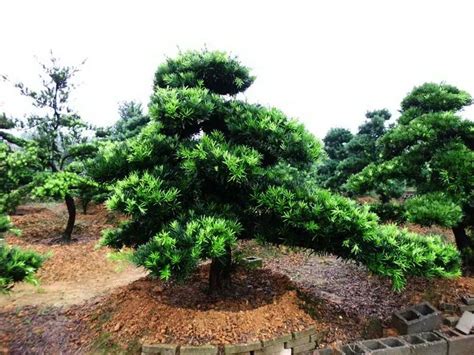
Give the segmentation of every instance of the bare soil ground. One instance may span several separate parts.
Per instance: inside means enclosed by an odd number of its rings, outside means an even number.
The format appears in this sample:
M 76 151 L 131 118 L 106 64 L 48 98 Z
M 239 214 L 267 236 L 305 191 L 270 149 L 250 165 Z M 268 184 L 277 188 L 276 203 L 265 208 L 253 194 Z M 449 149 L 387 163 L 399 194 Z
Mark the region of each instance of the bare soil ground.
M 38 274 L 41 286 L 16 285 L 9 296 L 0 296 L 0 353 L 24 354 L 63 353 L 139 353 L 140 341 L 187 343 L 191 344 L 243 342 L 263 338 L 268 338 L 312 325 L 316 326 L 322 335 L 321 345 L 344 342 L 371 336 L 371 325 L 378 322 L 385 327 L 375 330 L 391 335 L 387 320 L 393 311 L 412 303 L 427 300 L 436 305 L 441 301 L 456 302 L 461 294 L 474 293 L 474 279 L 466 277 L 455 280 L 427 280 L 419 278 L 411 279 L 406 290 L 400 293 L 394 293 L 388 280 L 371 275 L 362 267 L 327 256 L 310 255 L 307 251 L 271 246 L 263 246 L 251 241 L 242 242 L 239 247 L 241 254 L 261 256 L 264 260 L 264 268 L 257 271 L 250 271 L 239 268 L 234 275 L 234 289 L 228 294 L 210 297 L 206 291 L 206 278 L 208 265 L 204 264 L 186 284 L 160 282 L 147 277 L 145 272 L 123 261 L 111 261 L 107 256 L 111 249 L 96 247 L 101 230 L 114 225 L 121 217 L 109 213 L 101 206 L 94 207 L 88 215 L 79 214 L 75 235 L 77 241 L 69 245 L 60 245 L 51 243 L 61 232 L 66 220 L 65 208 L 59 204 L 23 206 L 12 220 L 23 232 L 21 237 L 8 236 L 8 243 L 51 254 Z

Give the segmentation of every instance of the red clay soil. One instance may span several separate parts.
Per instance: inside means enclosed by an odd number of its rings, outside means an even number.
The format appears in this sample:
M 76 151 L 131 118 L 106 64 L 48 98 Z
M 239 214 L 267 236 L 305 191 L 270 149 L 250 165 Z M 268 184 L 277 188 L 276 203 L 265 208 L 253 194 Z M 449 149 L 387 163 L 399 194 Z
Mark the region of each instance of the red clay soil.
M 233 290 L 218 296 L 210 296 L 207 292 L 208 265 L 202 265 L 193 277 L 184 284 L 163 282 L 145 277 L 143 271 L 128 265 L 117 272 L 117 265 L 104 258 L 110 250 L 95 248 L 101 229 L 114 224 L 118 218 L 109 214 L 102 206 L 95 207 L 90 215 L 78 215 L 77 242 L 67 245 L 58 245 L 51 242 L 61 233 L 66 219 L 64 206 L 59 205 L 23 207 L 24 215 L 14 216 L 14 221 L 23 231 L 23 237 L 8 237 L 8 242 L 44 252 L 53 251 L 52 255 L 38 275 L 42 283 L 41 290 L 23 289 L 23 285 L 15 286 L 11 297 L 0 296 L 0 343 L 12 354 L 35 353 L 86 353 L 115 352 L 138 353 L 140 341 L 157 343 L 162 342 L 197 345 L 207 343 L 219 344 L 234 343 L 270 338 L 314 324 L 323 336 L 321 344 L 352 341 L 366 336 L 366 325 L 376 318 L 386 325 L 393 311 L 426 299 L 436 305 L 441 301 L 457 302 L 461 294 L 474 293 L 474 279 L 465 277 L 455 280 L 428 280 L 412 277 L 403 293 L 393 293 L 389 280 L 371 275 L 362 267 L 327 256 L 310 255 L 307 251 L 281 247 L 261 246 L 254 242 L 242 242 L 239 247 L 242 255 L 258 255 L 264 259 L 264 268 L 256 271 L 238 269 L 233 276 Z M 65 298 L 58 297 L 58 292 L 67 292 Z M 390 334 L 391 329 L 385 329 L 383 334 Z
M 232 289 L 218 296 L 210 296 L 207 291 L 208 265 L 203 265 L 195 275 L 184 284 L 173 283 L 167 284 L 148 278 L 140 279 L 102 299 L 88 319 L 98 330 L 112 334 L 115 342 L 124 345 L 136 339 L 151 343 L 172 343 L 196 345 L 209 343 L 214 344 L 240 343 L 271 338 L 306 328 L 311 325 L 319 325 L 302 309 L 302 302 L 286 276 L 276 275 L 266 270 L 251 271 L 247 270 L 239 270 L 234 273 Z M 104 323 L 100 320 L 107 319 Z

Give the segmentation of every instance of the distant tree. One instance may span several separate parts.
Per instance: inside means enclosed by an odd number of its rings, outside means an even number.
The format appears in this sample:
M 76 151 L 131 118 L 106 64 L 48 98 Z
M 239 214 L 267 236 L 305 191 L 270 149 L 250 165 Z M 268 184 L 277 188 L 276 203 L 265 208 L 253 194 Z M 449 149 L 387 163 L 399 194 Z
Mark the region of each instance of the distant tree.
M 323 139 L 324 145 L 324 149 L 328 157 L 318 166 L 318 173 L 317 177 L 319 182 L 325 187 L 330 188 L 335 190 L 344 183 L 340 175 L 337 174 L 337 168 L 340 162 L 347 157 L 346 144 L 353 138 L 353 134 L 349 130 L 342 128 L 331 128 Z
M 169 59 L 156 71 L 154 91 L 149 108 L 150 122 L 138 135 L 124 141 L 104 144 L 94 162 L 96 173 L 104 181 L 114 181 L 113 194 L 107 202 L 109 208 L 123 212 L 129 218 L 117 228 L 103 232 L 102 244 L 118 248 L 127 245 L 135 248 L 134 261 L 162 279 L 186 277 L 204 259 L 210 259 L 209 288 L 212 293 L 227 287 L 231 282 L 232 252 L 238 239 L 259 238 L 272 243 L 293 245 L 332 254 L 364 264 L 373 272 L 391 277 L 396 290 L 404 286 L 407 274 L 449 277 L 459 275 L 459 255 L 454 247 L 444 244 L 439 237 L 422 237 L 391 226 L 380 226 L 375 215 L 351 200 L 319 188 L 312 176 L 321 154 L 321 143 L 299 123 L 288 118 L 279 110 L 237 100 L 233 95 L 244 91 L 254 80 L 249 70 L 235 58 L 221 52 L 193 51 Z
M 148 116 L 143 113 L 143 109 L 141 104 L 134 101 L 124 101 L 119 106 L 119 120 L 111 127 L 98 130 L 97 135 L 98 137 L 105 138 L 115 141 L 125 140 L 126 139 L 137 135 L 141 130 L 150 120 Z
M 371 111 L 366 113 L 366 121 L 359 128 L 357 134 L 353 135 L 349 135 L 349 131 L 339 128 L 330 130 L 324 141 L 325 145 L 325 149 L 328 154 L 329 158 L 323 165 L 319 167 L 319 176 L 322 181 L 323 186 L 335 191 L 352 193 L 345 184 L 351 175 L 358 173 L 368 165 L 378 161 L 380 153 L 380 148 L 376 145 L 377 140 L 385 134 L 388 128 L 386 123 L 391 117 L 390 112 L 386 109 Z M 378 185 L 374 187 L 374 192 L 376 192 L 380 198 L 382 204 L 387 204 L 391 198 L 401 196 L 405 188 L 403 181 L 391 179 L 387 181 L 380 181 Z
M 323 140 L 324 144 L 324 148 L 329 158 L 339 161 L 344 160 L 347 156 L 347 152 L 345 148 L 346 143 L 347 143 L 353 138 L 353 134 L 349 130 L 342 128 L 331 128 Z
M 86 182 L 86 178 L 75 173 L 65 171 L 68 164 L 78 157 L 90 155 L 96 151 L 95 146 L 87 143 L 87 137 L 84 133 L 88 127 L 69 105 L 70 95 L 76 87 L 72 80 L 79 70 L 77 67 L 60 65 L 55 57 L 51 56 L 49 64 L 40 64 L 43 72 L 40 76 L 43 84 L 40 89 L 36 90 L 26 86 L 21 82 L 14 84 L 23 96 L 30 98 L 37 112 L 28 117 L 25 124 L 32 132 L 32 138 L 39 150 L 38 158 L 50 172 L 37 175 L 35 180 L 39 186 L 35 189 L 34 194 L 39 197 L 51 197 L 64 199 L 68 210 L 68 222 L 62 237 L 63 242 L 70 242 L 75 222 L 76 210 L 73 194 L 78 185 Z
M 474 123 L 457 115 L 456 112 L 473 103 L 471 96 L 466 92 L 448 84 L 427 83 L 413 89 L 401 103 L 401 115 L 395 127 L 384 135 L 379 141 L 381 152 L 381 161 L 370 165 L 349 180 L 349 184 L 354 190 L 365 191 L 372 189 L 377 182 L 389 179 L 404 179 L 412 186 L 416 187 L 417 197 L 408 204 L 408 217 L 415 222 L 425 224 L 438 223 L 448 227 L 452 227 L 458 248 L 462 251 L 473 250 L 473 238 L 468 236 L 468 232 L 472 233 L 474 225 Z

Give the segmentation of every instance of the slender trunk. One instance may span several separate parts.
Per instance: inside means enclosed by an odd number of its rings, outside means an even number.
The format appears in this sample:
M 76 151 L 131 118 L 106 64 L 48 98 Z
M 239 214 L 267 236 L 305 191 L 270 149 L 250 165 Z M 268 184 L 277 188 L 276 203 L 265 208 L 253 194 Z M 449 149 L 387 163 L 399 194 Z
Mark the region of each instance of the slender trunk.
M 89 202 L 88 200 L 81 200 L 81 203 L 84 216 L 85 215 L 87 214 L 87 210 Z
M 452 229 L 454 234 L 457 247 L 459 251 L 462 251 L 467 248 L 472 246 L 469 244 L 471 244 L 466 232 L 464 225 L 460 224 L 458 225 L 453 227 Z
M 68 220 L 66 228 L 63 234 L 63 241 L 68 242 L 70 242 L 75 222 L 76 214 L 76 209 L 74 200 L 72 196 L 66 193 L 65 198 L 65 202 L 67 207 L 68 213 Z
M 231 248 L 227 246 L 225 255 L 219 258 L 212 259 L 209 276 L 209 293 L 217 293 L 225 289 L 230 287 L 231 283 L 231 277 L 232 259 Z

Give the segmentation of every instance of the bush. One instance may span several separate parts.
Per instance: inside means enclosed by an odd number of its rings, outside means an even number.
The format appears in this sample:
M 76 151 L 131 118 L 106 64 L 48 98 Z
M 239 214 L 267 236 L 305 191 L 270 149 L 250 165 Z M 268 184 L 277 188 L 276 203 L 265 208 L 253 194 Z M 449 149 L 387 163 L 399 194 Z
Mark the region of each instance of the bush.
M 10 247 L 4 244 L 0 244 L 0 292 L 7 292 L 13 285 L 16 282 L 24 281 L 36 284 L 35 272 L 42 265 L 44 258 L 36 253 L 31 251 L 25 251 L 15 247 Z

